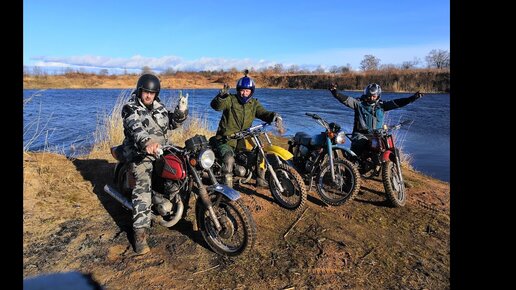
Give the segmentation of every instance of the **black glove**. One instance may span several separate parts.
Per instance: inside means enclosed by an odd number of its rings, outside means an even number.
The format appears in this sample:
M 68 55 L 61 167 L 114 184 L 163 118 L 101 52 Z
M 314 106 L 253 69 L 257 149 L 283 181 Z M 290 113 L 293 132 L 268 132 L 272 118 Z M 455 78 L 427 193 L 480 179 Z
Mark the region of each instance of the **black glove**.
M 415 94 L 410 97 L 413 103 L 416 99 L 417 100 L 423 96 L 425 94 L 423 94 L 418 91 Z
M 228 84 L 226 83 L 224 83 L 223 90 L 222 88 L 219 92 L 219 97 L 222 98 L 226 98 L 229 94 L 229 88 L 230 88 Z
M 332 94 L 335 95 L 337 92 L 337 86 L 339 86 L 335 83 L 331 83 L 328 89 L 329 89 Z

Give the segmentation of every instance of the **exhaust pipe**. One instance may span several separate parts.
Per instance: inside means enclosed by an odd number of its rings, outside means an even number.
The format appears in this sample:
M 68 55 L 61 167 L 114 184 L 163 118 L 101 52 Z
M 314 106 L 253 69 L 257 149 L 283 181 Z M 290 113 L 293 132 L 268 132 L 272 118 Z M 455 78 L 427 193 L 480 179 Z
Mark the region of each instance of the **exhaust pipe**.
M 122 204 L 125 208 L 132 211 L 133 207 L 131 202 L 123 196 L 116 190 L 107 184 L 104 187 L 104 191 L 114 198 L 116 200 Z
M 172 216 L 171 220 L 164 220 L 162 216 L 152 214 L 153 216 L 159 224 L 166 227 L 170 227 L 176 224 L 181 218 L 184 210 L 184 206 L 179 196 L 180 195 L 176 195 L 176 200 L 177 206 L 176 213 Z M 127 209 L 132 211 L 133 207 L 131 202 L 120 194 L 119 192 L 112 187 L 106 184 L 104 187 L 104 191 L 114 198 L 115 200 L 119 202 Z
M 176 194 L 175 202 L 177 206 L 176 211 L 169 221 L 163 219 L 163 217 L 159 215 L 153 215 L 156 221 L 161 225 L 165 227 L 171 227 L 177 223 L 182 217 L 184 209 L 184 206 L 182 201 L 178 194 L 177 196 Z

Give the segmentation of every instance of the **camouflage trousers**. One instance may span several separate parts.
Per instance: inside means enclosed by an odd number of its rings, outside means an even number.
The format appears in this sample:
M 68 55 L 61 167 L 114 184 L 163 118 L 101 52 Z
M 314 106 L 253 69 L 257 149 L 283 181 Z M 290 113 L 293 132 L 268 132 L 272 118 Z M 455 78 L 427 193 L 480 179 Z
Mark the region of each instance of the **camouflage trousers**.
M 133 225 L 133 229 L 142 228 L 150 228 L 151 224 L 151 216 L 152 194 L 151 185 L 153 166 L 153 161 L 147 157 L 140 161 L 129 163 L 135 179 L 135 186 L 132 192 L 132 199 L 133 213 L 132 211 Z

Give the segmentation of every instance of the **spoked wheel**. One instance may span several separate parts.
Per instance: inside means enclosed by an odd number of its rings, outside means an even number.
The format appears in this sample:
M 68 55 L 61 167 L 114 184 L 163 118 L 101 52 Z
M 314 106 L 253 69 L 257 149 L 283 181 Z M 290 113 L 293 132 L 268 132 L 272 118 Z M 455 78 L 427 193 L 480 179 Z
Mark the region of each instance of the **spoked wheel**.
M 401 207 L 405 205 L 406 201 L 406 191 L 403 179 L 402 173 L 398 170 L 398 166 L 394 162 L 390 161 L 386 161 L 382 166 L 382 176 L 384 188 L 388 198 L 394 207 Z
M 206 208 L 200 199 L 196 207 L 197 222 L 203 237 L 212 250 L 220 255 L 235 256 L 245 253 L 252 249 L 254 245 L 256 237 L 256 225 L 249 211 L 240 200 L 233 201 L 223 196 L 218 204 L 214 206 L 214 210 L 222 229 L 218 232 L 211 219 Z M 212 202 L 215 202 L 217 195 L 210 195 Z
M 270 173 L 268 177 L 269 188 L 273 196 L 278 202 L 282 206 L 288 209 L 294 209 L 299 210 L 304 208 L 307 197 L 307 190 L 302 178 L 294 168 L 286 164 L 282 163 L 283 164 L 278 164 L 274 167 L 274 171 L 284 190 L 281 193 Z
M 330 205 L 336 206 L 344 204 L 346 201 L 351 200 L 356 196 L 360 188 L 360 179 L 358 170 L 354 164 L 347 160 L 343 159 L 344 160 L 336 160 L 333 165 L 335 176 L 335 180 L 332 179 L 331 172 L 331 168 L 329 163 L 325 164 L 317 177 L 317 192 L 322 200 L 324 202 Z

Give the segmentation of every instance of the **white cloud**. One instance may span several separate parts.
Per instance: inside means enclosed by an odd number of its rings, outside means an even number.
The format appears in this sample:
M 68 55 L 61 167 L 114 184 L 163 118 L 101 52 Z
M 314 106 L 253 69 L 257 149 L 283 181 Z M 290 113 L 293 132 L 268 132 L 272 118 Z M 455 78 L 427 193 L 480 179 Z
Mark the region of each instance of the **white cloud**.
M 132 70 L 141 70 L 145 65 L 156 71 L 164 71 L 170 68 L 177 70 L 189 71 L 229 69 L 234 68 L 241 70 L 247 68 L 252 68 L 259 69 L 274 65 L 277 62 L 262 60 L 256 61 L 247 58 L 243 59 L 229 59 L 204 57 L 194 60 L 185 60 L 176 56 L 166 56 L 157 58 L 153 57 L 145 57 L 138 55 L 133 56 L 129 58 L 113 58 L 98 56 L 88 56 L 56 57 L 36 57 L 31 60 L 38 60 L 33 65 L 43 67 L 69 67 L 90 69 L 97 68 L 101 69 L 104 68 L 114 70 L 121 70 L 125 69 Z
M 330 49 L 303 54 L 289 54 L 275 57 L 280 61 L 274 61 L 262 59 L 254 60 L 249 58 L 239 59 L 232 59 L 205 57 L 193 60 L 185 60 L 179 56 L 146 57 L 139 55 L 135 55 L 129 58 L 115 58 L 92 55 L 64 57 L 50 57 L 40 56 L 31 58 L 36 61 L 33 65 L 50 69 L 65 68 L 83 69 L 90 70 L 109 69 L 111 73 L 120 72 L 140 72 L 145 65 L 155 71 L 161 72 L 170 68 L 175 70 L 188 71 L 213 70 L 228 70 L 234 68 L 241 70 L 248 68 L 261 69 L 281 63 L 285 69 L 295 64 L 302 69 L 312 70 L 320 67 L 326 70 L 332 66 L 343 66 L 349 63 L 354 70 L 358 70 L 364 55 L 370 54 L 380 59 L 380 64 L 400 64 L 406 61 L 411 61 L 416 57 L 422 61 L 421 65 L 425 65 L 425 58 L 432 49 L 440 49 L 449 50 L 449 43 L 435 43 L 422 45 L 398 47 L 372 48 Z

